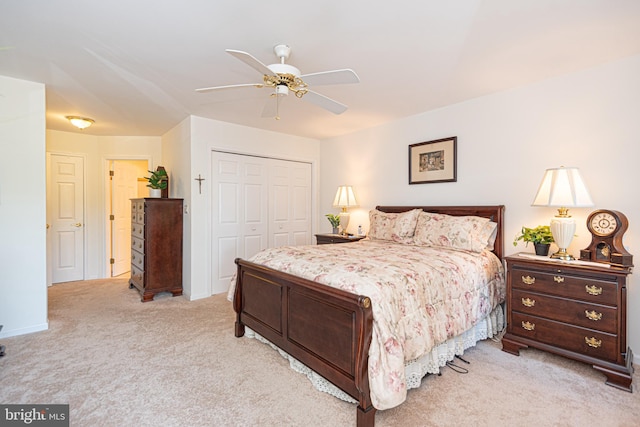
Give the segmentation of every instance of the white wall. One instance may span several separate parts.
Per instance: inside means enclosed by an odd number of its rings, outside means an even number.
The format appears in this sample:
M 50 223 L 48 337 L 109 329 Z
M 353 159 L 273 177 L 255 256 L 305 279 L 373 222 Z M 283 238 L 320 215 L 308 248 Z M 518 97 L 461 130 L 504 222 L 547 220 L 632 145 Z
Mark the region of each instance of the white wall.
M 45 216 L 46 198 L 45 173 L 45 87 L 41 84 L 0 76 L 0 145 L 2 153 L 0 157 L 0 324 L 4 325 L 0 337 L 13 336 L 47 329 L 46 244 L 46 220 Z
M 185 274 L 183 278 L 184 294 L 192 300 L 227 291 L 227 289 L 212 289 L 211 282 L 213 264 L 211 258 L 211 213 L 212 205 L 210 184 L 211 180 L 211 151 L 216 150 L 310 162 L 312 166 L 313 181 L 312 186 L 314 196 L 312 200 L 312 211 L 317 212 L 318 201 L 316 196 L 318 192 L 320 150 L 318 141 L 310 139 L 272 132 L 191 116 L 169 132 L 163 138 L 163 151 L 168 161 L 171 153 L 178 157 L 171 173 L 177 176 L 178 183 L 173 197 L 183 197 L 189 208 L 189 214 L 185 215 L 185 230 L 189 229 L 184 238 L 185 264 Z M 198 190 L 198 182 L 194 180 L 200 175 L 206 179 L 202 183 L 202 194 Z M 189 142 L 190 152 L 188 159 L 184 150 Z M 314 223 L 313 227 L 314 231 L 318 223 Z
M 640 155 L 640 56 L 634 56 L 587 70 L 418 115 L 383 126 L 321 142 L 321 213 L 337 212 L 331 205 L 338 184 L 354 185 L 360 208 L 352 212 L 351 232 L 361 223 L 368 226 L 367 211 L 378 204 L 414 204 L 435 205 L 458 204 L 506 204 L 505 247 L 507 254 L 533 248 L 515 247 L 510 242 L 521 227 L 548 223 L 555 212 L 552 208 L 530 207 L 546 167 L 578 166 L 595 203 L 595 207 L 569 210 L 578 223 L 577 235 L 568 251 L 576 255 L 591 242 L 585 219 L 592 210 L 603 208 L 619 210 L 627 216 L 630 224 L 624 240 L 627 250 L 635 256 L 635 264 L 640 265 L 640 202 L 636 187 L 640 181 L 638 162 Z M 408 185 L 408 145 L 451 136 L 458 136 L 458 166 L 457 183 Z M 631 274 L 628 286 L 628 344 L 640 353 L 640 275 Z M 321 231 L 329 231 L 329 221 L 321 221 Z
M 96 136 L 75 132 L 66 132 L 46 130 L 46 151 L 52 153 L 74 154 L 83 156 L 86 162 L 84 166 L 86 179 L 85 192 L 85 234 L 86 238 L 85 247 L 85 280 L 109 277 L 109 270 L 106 235 L 107 231 L 107 187 L 108 161 L 115 159 L 134 159 L 147 160 L 151 162 L 150 170 L 161 164 L 162 153 L 160 137 L 118 136 Z

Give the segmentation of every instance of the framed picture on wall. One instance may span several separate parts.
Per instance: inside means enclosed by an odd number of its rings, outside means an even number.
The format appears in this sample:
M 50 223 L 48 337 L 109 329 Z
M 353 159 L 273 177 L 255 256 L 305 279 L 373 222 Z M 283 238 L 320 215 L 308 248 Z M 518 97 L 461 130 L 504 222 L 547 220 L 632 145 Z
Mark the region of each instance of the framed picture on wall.
M 457 179 L 457 164 L 456 157 L 457 137 L 450 137 L 431 141 L 423 142 L 409 145 L 409 184 L 418 184 L 444 182 L 455 182 Z

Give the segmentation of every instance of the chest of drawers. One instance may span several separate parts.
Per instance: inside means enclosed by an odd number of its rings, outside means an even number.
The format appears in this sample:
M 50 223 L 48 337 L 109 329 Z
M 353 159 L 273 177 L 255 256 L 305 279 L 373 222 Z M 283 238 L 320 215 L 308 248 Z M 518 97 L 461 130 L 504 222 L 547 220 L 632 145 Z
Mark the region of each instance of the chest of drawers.
M 132 206 L 131 217 L 131 277 L 129 282 L 130 288 L 137 288 L 140 293 L 143 302 L 151 301 L 158 292 L 170 292 L 175 296 L 182 295 L 182 274 L 183 224 L 183 199 L 155 198 L 131 199 Z
M 592 265 L 561 263 L 543 258 L 533 258 L 515 255 L 506 258 L 507 274 L 507 331 L 502 340 L 504 351 L 519 355 L 519 350 L 528 346 L 551 352 L 590 364 L 605 375 L 607 384 L 631 392 L 633 352 L 627 347 L 626 332 L 626 279 L 631 269 Z

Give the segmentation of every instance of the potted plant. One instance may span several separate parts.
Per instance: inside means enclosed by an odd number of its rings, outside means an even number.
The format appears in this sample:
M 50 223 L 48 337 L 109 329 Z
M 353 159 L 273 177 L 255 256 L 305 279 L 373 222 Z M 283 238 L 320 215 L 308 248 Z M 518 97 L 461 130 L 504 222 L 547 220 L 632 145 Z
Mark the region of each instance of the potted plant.
M 151 188 L 150 193 L 150 197 L 154 197 L 157 198 L 161 197 L 162 190 L 166 189 L 168 185 L 168 177 L 167 173 L 165 169 L 159 169 L 155 171 L 147 171 L 151 173 L 150 177 L 144 177 L 148 182 L 147 187 Z
M 516 246 L 520 240 L 524 241 L 526 246 L 530 242 L 534 244 L 536 255 L 548 256 L 550 244 L 554 242 L 554 238 L 548 225 L 540 225 L 534 228 L 522 227 L 520 234 L 514 238 L 513 245 Z
M 333 234 L 339 234 L 340 216 L 339 214 L 326 214 L 325 216 L 327 217 L 333 229 Z

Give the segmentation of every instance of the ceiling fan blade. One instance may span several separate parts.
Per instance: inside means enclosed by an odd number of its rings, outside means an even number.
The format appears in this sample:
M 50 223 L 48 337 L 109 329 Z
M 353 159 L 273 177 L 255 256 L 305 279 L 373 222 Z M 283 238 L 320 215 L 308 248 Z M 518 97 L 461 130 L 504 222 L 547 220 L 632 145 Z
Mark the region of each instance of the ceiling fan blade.
M 228 85 L 211 87 L 201 88 L 196 89 L 196 92 L 207 92 L 221 89 L 225 89 L 243 87 L 253 86 L 254 87 L 261 88 L 265 86 L 261 83 L 253 83 L 249 84 L 240 84 Z
M 325 109 L 335 114 L 340 114 L 347 110 L 347 106 L 325 96 L 310 90 L 301 98 L 315 105 Z
M 312 86 L 321 85 L 344 84 L 359 83 L 359 78 L 355 72 L 350 69 L 343 69 L 339 70 L 335 70 L 301 75 L 300 77 L 307 85 Z
M 227 49 L 226 52 L 230 54 L 253 68 L 259 72 L 264 75 L 275 75 L 267 66 L 257 59 L 250 54 L 246 52 L 235 50 Z

